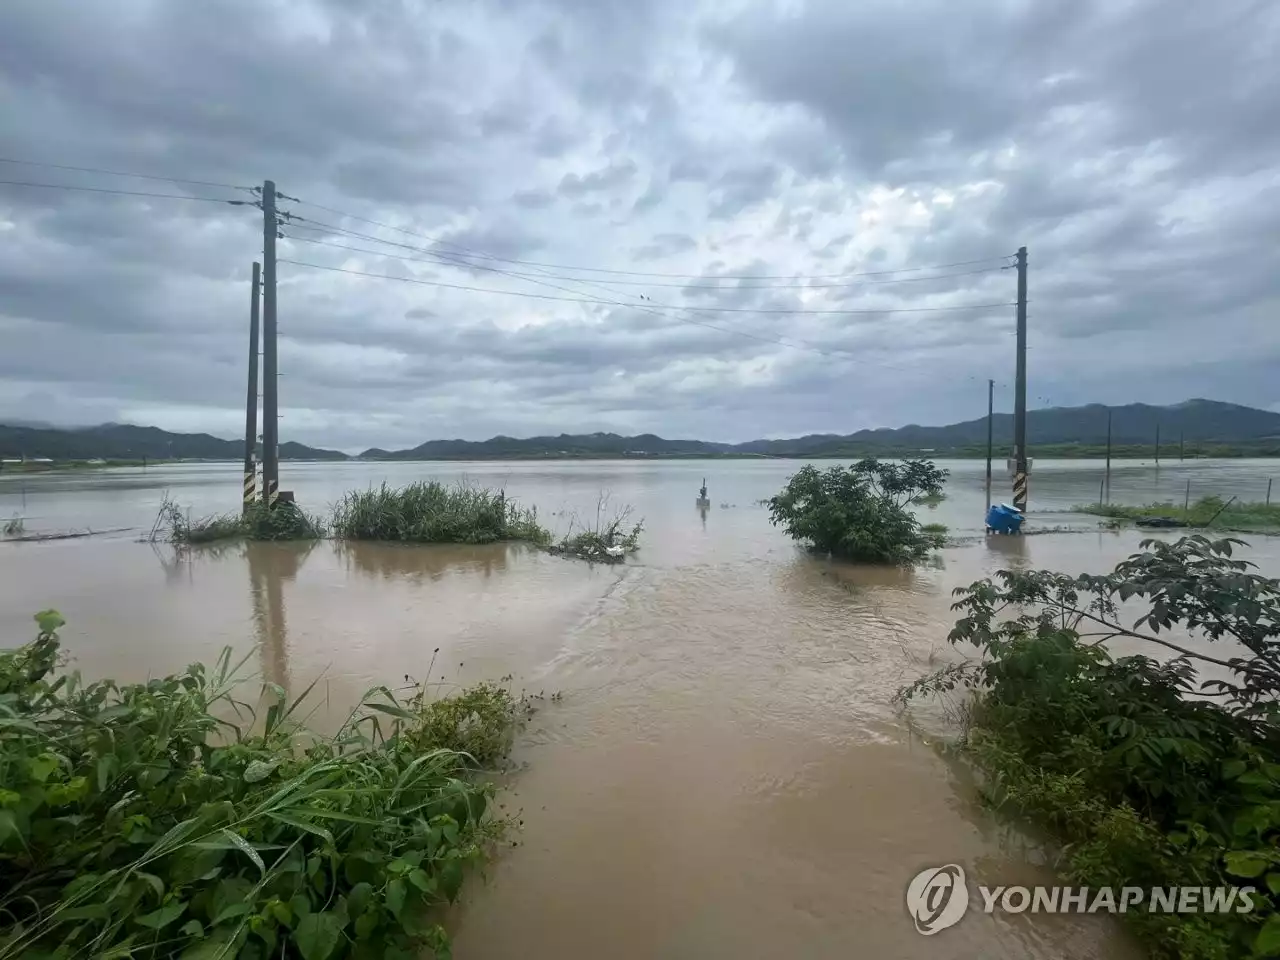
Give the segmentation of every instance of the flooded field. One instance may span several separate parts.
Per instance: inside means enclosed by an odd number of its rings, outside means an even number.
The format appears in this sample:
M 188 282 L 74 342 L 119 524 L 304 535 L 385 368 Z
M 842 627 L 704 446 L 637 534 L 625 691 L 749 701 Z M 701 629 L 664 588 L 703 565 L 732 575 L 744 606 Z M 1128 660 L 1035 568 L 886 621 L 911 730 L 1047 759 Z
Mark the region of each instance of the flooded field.
M 1096 520 L 1059 511 L 1098 497 L 1101 463 L 1041 463 L 1032 475 L 1030 530 L 1064 527 L 1078 532 L 1010 539 L 982 537 L 983 464 L 955 462 L 946 501 L 921 513 L 950 527 L 958 541 L 933 565 L 913 571 L 855 568 L 809 559 L 772 526 L 758 501 L 778 491 L 798 462 L 764 461 L 283 465 L 282 482 L 308 510 L 322 510 L 345 490 L 421 478 L 471 479 L 536 505 L 555 528 L 593 518 L 602 491 L 646 521 L 641 554 L 623 567 L 591 566 L 515 546 L 413 548 L 377 545 L 256 545 L 185 551 L 134 542 L 149 529 L 165 491 L 197 515 L 237 508 L 240 479 L 237 465 L 202 465 L 26 477 L 0 476 L 0 519 L 21 514 L 29 533 L 133 527 L 116 535 L 47 543 L 0 544 L 0 630 L 10 646 L 30 637 L 32 612 L 53 605 L 68 618 L 64 642 L 83 672 L 134 680 L 215 656 L 224 645 L 256 650 L 262 674 L 297 691 L 318 675 L 329 709 L 344 713 L 371 684 L 424 676 L 438 647 L 433 679 L 460 683 L 513 675 L 515 687 L 564 695 L 535 714 L 522 742 L 509 803 L 523 811 L 524 835 L 466 895 L 454 921 L 461 960 L 520 958 L 1126 958 L 1139 956 L 1110 919 L 972 915 L 938 937 L 919 937 L 902 907 L 905 884 L 923 867 L 959 861 L 979 884 L 1048 882 L 1034 850 L 979 810 L 968 787 L 890 706 L 893 690 L 947 656 L 950 590 L 1010 564 L 1099 572 L 1137 547 L 1137 534 L 1097 531 Z M 1134 503 L 1210 494 L 1261 500 L 1276 461 L 1193 461 L 1182 464 L 1119 466 L 1113 474 L 1112 500 Z M 1254 537 L 1250 557 L 1272 576 L 1280 572 L 1280 539 Z M 713 507 L 703 515 L 693 504 L 704 475 Z M 1007 499 L 1007 481 L 997 475 L 996 499 Z M 941 728 L 941 717 L 924 716 L 925 730 Z

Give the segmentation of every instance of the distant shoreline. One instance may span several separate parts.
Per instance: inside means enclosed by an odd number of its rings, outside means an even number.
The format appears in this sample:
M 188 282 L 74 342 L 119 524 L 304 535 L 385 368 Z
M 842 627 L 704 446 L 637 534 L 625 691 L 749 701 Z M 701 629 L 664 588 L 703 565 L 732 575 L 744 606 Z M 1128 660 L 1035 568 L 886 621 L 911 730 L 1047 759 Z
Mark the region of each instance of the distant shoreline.
M 854 460 L 866 457 L 885 459 L 925 458 L 935 460 L 985 461 L 985 454 L 968 451 L 853 451 L 840 453 L 813 453 L 777 454 L 742 453 L 568 454 L 532 454 L 365 458 L 281 459 L 281 463 L 329 463 L 334 464 L 498 462 L 617 461 L 639 462 L 650 461 L 762 460 Z M 240 460 L 186 458 L 169 460 L 125 460 L 4 463 L 0 470 L 0 476 L 111 469 L 141 469 L 187 464 L 239 464 Z M 1163 453 L 1158 463 L 1164 465 L 1213 459 L 1280 459 L 1280 454 L 1234 448 L 1211 452 L 1198 452 L 1182 459 Z M 1046 461 L 1105 460 L 1105 452 L 1037 452 L 1033 448 L 1030 459 Z M 1117 463 L 1154 462 L 1154 453 L 1112 452 L 1111 460 Z M 992 464 L 1001 464 L 1007 455 L 996 454 Z

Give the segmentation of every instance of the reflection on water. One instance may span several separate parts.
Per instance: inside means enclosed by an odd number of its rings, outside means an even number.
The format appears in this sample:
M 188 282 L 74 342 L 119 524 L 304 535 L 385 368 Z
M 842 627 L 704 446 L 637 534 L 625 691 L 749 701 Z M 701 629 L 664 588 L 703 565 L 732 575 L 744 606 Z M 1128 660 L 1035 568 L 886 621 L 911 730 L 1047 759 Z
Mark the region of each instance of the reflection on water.
M 506 571 L 510 554 L 530 549 L 521 544 L 503 543 L 481 544 L 411 545 L 359 542 L 338 544 L 339 555 L 348 562 L 348 568 L 375 578 L 404 579 L 411 581 L 438 580 L 451 570 L 481 573 L 486 580 L 496 572 Z
M 646 519 L 640 555 L 626 564 L 589 566 L 513 545 L 415 547 L 375 544 L 259 544 L 176 550 L 115 539 L 0 545 L 0 631 L 13 644 L 30 638 L 33 611 L 52 606 L 66 614 L 65 646 L 85 674 L 137 680 L 215 658 L 224 645 L 257 652 L 263 677 L 295 691 L 323 676 L 316 697 L 341 718 L 370 686 L 425 674 L 436 647 L 447 685 L 516 675 L 515 686 L 565 694 L 534 717 L 524 734 L 511 803 L 523 810 L 526 841 L 495 864 L 488 883 L 471 884 L 457 916 L 459 960 L 710 958 L 1130 958 L 1132 947 L 1107 917 L 971 916 L 938 937 L 918 937 L 902 907 L 906 882 L 923 867 L 954 861 L 990 885 L 1048 882 L 1040 849 L 981 810 L 971 785 L 914 734 L 889 702 L 895 689 L 956 654 L 947 644 L 953 590 L 1006 566 L 1101 572 L 1137 547 L 1138 533 L 1095 531 L 1092 519 L 1031 516 L 1031 526 L 1070 522 L 1090 533 L 985 538 L 982 469 L 956 468 L 946 500 L 928 514 L 963 535 L 935 564 L 909 569 L 832 564 L 795 549 L 759 506 L 799 464 L 756 460 L 738 463 L 289 465 L 290 484 L 309 507 L 373 480 L 499 476 L 509 493 L 560 517 L 589 514 L 603 487 Z M 157 478 L 84 478 L 29 490 L 30 510 L 52 526 L 150 524 L 162 483 L 207 513 L 239 494 L 238 466 L 160 469 Z M 1032 509 L 1094 500 L 1099 472 L 1089 465 L 1037 465 Z M 1187 465 L 1197 487 L 1230 493 L 1266 487 L 1257 464 Z M 1114 476 L 1114 495 L 1138 502 L 1162 496 L 1176 470 L 1125 469 Z M 689 514 L 689 495 L 704 474 L 723 502 L 750 506 Z M 1268 576 L 1280 569 L 1280 539 L 1249 551 Z
M 290 684 L 288 660 L 289 642 L 286 623 L 284 584 L 296 581 L 300 568 L 315 547 L 316 543 L 251 543 L 244 546 L 243 551 L 248 567 L 251 598 L 263 679 L 280 687 L 289 700 Z

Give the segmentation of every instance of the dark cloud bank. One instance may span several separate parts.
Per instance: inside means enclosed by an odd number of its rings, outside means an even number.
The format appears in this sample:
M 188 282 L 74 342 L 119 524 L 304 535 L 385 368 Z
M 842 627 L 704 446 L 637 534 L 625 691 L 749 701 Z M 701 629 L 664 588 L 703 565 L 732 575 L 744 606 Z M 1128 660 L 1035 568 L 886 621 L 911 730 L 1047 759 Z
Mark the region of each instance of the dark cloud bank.
M 285 264 L 280 267 L 282 439 L 350 448 L 410 446 L 426 438 L 610 430 L 727 440 L 962 419 L 982 412 L 988 376 L 1010 406 L 1013 310 L 834 314 L 673 313 L 662 306 L 868 311 L 1008 302 L 1013 272 L 996 269 L 918 282 L 809 286 L 799 279 L 1000 257 L 1025 244 L 1031 252 L 1031 378 L 1036 403 L 1170 402 L 1201 395 L 1280 410 L 1280 278 L 1272 245 L 1280 234 L 1279 9 L 1273 4 L 976 0 L 970 3 L 676 3 L 672 0 L 451 0 L 377 3 L 10 0 L 0 6 L 0 124 L 4 156 L 250 185 L 272 176 L 301 217 L 418 248 L 392 247 L 300 224 L 280 246 L 281 258 L 375 274 L 606 303 L 573 303 L 385 281 Z M 0 418 L 81 423 L 122 420 L 233 435 L 241 428 L 248 267 L 262 246 L 251 207 L 0 185 Z M 248 199 L 227 187 L 167 184 L 0 163 L 0 178 Z M 640 277 L 511 264 L 510 260 L 678 275 Z M 343 218 L 325 206 L 405 229 L 406 234 Z

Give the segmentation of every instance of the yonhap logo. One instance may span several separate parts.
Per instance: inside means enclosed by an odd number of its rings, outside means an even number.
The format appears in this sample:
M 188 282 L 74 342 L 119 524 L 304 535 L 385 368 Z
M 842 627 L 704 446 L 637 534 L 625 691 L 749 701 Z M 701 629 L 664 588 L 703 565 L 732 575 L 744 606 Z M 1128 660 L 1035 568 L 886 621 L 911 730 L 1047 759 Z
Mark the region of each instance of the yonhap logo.
M 976 884 L 975 908 L 988 915 L 998 911 L 1009 914 L 1033 913 L 1064 914 L 1147 912 L 1153 914 L 1226 913 L 1249 914 L 1256 908 L 1257 888 L 1251 886 L 1233 887 L 1123 887 L 1013 886 Z M 906 893 L 906 906 L 918 933 L 930 936 L 957 925 L 970 907 L 970 893 L 964 870 L 960 865 L 952 863 L 923 870 L 910 881 Z
M 906 905 L 918 933 L 929 936 L 953 926 L 963 917 L 969 905 L 969 895 L 963 868 L 955 863 L 926 869 L 917 874 L 909 884 L 906 894 Z

